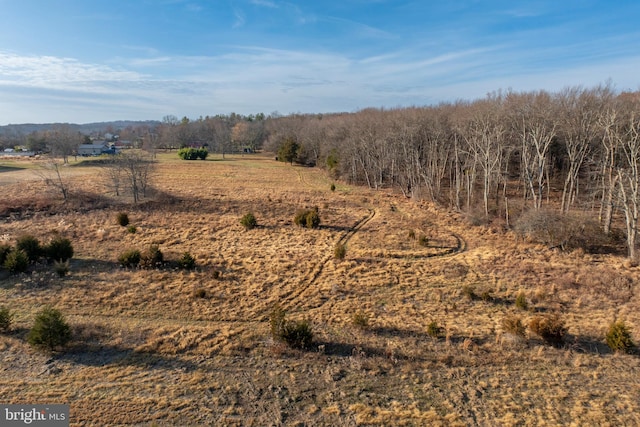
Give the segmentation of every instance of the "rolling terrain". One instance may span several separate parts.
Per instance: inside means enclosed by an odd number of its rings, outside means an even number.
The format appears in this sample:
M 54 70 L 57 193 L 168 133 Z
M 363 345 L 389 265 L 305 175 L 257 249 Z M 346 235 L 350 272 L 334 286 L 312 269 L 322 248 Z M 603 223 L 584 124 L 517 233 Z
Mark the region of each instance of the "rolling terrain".
M 259 155 L 187 162 L 163 153 L 157 166 L 153 193 L 136 206 L 106 193 L 100 169 L 86 162 L 70 166 L 64 175 L 72 192 L 80 195 L 71 207 L 62 205 L 38 180 L 25 179 L 25 171 L 0 172 L 0 207 L 29 206 L 2 217 L 0 236 L 9 244 L 22 234 L 32 234 L 44 243 L 58 233 L 72 240 L 75 251 L 68 276 L 59 278 L 47 264 L 16 276 L 1 272 L 0 303 L 15 312 L 13 330 L 0 336 L 0 401 L 10 403 L 70 403 L 72 425 L 345 425 L 639 425 L 640 421 L 640 364 L 637 354 L 613 354 L 603 340 L 609 324 L 616 319 L 627 321 L 637 342 L 640 323 L 639 269 L 618 256 L 556 251 L 524 241 L 498 225 L 472 226 L 459 214 L 430 204 L 415 202 L 385 190 L 375 191 L 335 182 L 319 169 L 290 166 Z M 73 340 L 65 350 L 49 354 L 31 348 L 24 339 L 37 311 L 47 305 L 60 309 L 73 329 Z M 269 313 L 279 303 L 291 319 L 308 319 L 314 331 L 314 344 L 307 350 L 292 349 L 269 336 Z M 167 260 L 175 260 L 187 251 L 196 258 L 196 269 L 188 271 L 175 268 L 123 269 L 116 260 L 126 248 L 143 250 L 157 244 Z M 526 326 L 534 316 L 557 313 L 568 328 L 564 344 L 554 348 L 527 329 L 523 338 L 505 330 L 503 319 L 516 316 Z M 318 207 L 322 226 L 306 230 L 292 224 L 297 209 Z M 246 231 L 238 221 L 247 211 L 255 214 L 259 227 Z M 117 212 L 127 212 L 136 233 L 116 224 Z M 335 259 L 333 248 L 339 243 L 347 246 L 345 259 Z M 519 292 L 526 296 L 527 310 L 514 305 Z

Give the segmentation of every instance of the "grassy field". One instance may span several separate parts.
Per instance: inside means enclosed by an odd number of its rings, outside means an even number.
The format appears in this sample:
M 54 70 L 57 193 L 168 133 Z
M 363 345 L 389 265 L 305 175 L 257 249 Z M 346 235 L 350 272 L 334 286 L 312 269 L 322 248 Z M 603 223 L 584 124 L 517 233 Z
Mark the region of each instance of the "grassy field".
M 26 274 L 11 276 L 4 272 L 0 284 L 0 304 L 15 312 L 13 331 L 0 336 L 0 403 L 70 403 L 72 425 L 227 425 L 231 426 L 472 425 L 640 425 L 640 364 L 637 354 L 612 354 L 603 339 L 611 321 L 623 318 L 638 341 L 640 328 L 639 269 L 618 256 L 559 252 L 519 240 L 513 234 L 487 226 L 472 227 L 459 215 L 428 204 L 416 203 L 386 191 L 373 191 L 337 183 L 335 192 L 330 190 L 331 180 L 321 170 L 291 166 L 259 155 L 187 162 L 161 154 L 152 196 L 135 206 L 106 194 L 98 169 L 86 163 L 74 163 L 64 172 L 72 191 L 82 195 L 71 210 L 60 205 L 39 180 L 10 179 L 14 171 L 1 172 L 0 209 L 21 206 L 0 223 L 0 237 L 10 243 L 26 232 L 45 242 L 58 232 L 72 241 L 75 251 L 68 277 L 58 278 L 49 266 L 39 265 Z M 29 347 L 25 338 L 37 311 L 48 304 L 62 310 L 75 335 L 67 349 L 50 355 Z M 269 312 L 278 302 L 292 319 L 309 319 L 315 335 L 312 349 L 297 351 L 271 339 L 269 332 Z M 197 269 L 189 271 L 170 268 L 126 270 L 116 260 L 125 249 L 144 249 L 157 244 L 167 259 L 177 259 L 188 250 L 196 259 Z M 502 320 L 516 316 L 526 326 L 533 317 L 557 312 L 568 327 L 564 346 L 550 347 L 528 329 L 522 338 L 506 331 Z M 318 206 L 322 224 L 318 230 L 302 229 L 292 223 L 297 209 Z M 250 210 L 258 218 L 258 228 L 246 231 L 238 220 Z M 128 212 L 135 234 L 115 223 L 117 212 Z M 335 244 L 346 244 L 345 259 L 334 259 Z M 524 293 L 529 309 L 519 309 L 514 303 L 518 293 Z M 368 321 L 366 328 L 353 322 L 356 312 Z

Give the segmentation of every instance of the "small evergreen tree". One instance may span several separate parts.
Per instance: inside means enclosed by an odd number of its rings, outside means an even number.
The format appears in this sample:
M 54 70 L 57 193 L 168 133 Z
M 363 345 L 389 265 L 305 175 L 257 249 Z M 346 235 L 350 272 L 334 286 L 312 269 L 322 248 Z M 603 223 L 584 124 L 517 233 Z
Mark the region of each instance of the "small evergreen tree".
M 59 310 L 50 307 L 46 307 L 37 314 L 34 324 L 27 337 L 28 342 L 33 346 L 53 350 L 57 347 L 66 345 L 71 340 L 71 331 L 70 327 L 66 322 L 62 314 Z

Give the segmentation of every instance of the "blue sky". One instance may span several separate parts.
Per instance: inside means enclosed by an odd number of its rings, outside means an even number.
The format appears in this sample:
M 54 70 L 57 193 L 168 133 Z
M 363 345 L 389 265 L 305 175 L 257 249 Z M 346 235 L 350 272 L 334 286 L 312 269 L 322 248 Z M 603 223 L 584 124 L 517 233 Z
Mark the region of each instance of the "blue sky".
M 593 86 L 610 80 L 619 91 L 640 89 L 640 1 L 555 0 L 551 1 L 453 0 L 327 0 L 321 1 L 221 0 L 0 0 L 0 124 L 60 122 L 82 123 L 122 119 L 161 119 L 166 115 L 196 117 L 219 114 L 347 112 L 369 107 L 423 106 L 459 99 L 472 100 L 499 89 L 555 91 L 573 85 Z

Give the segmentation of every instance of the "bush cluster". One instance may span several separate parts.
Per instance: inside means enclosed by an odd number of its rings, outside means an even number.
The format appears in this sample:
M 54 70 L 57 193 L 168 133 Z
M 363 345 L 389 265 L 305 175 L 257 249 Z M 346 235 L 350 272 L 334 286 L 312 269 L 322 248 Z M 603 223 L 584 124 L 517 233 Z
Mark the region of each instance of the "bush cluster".
M 240 221 L 241 225 L 246 229 L 244 230 L 250 230 L 256 227 L 257 225 L 257 221 L 255 216 L 252 212 L 248 212 L 242 217 Z
M 272 310 L 270 316 L 270 328 L 272 339 L 283 342 L 293 348 L 306 349 L 310 348 L 313 338 L 313 332 L 310 324 L 308 320 L 294 321 L 286 320 L 286 311 L 282 309 L 278 304 Z
M 120 226 L 125 227 L 130 223 L 129 217 L 127 213 L 125 212 L 119 212 L 116 216 L 116 221 Z
M 122 267 L 129 268 L 137 267 L 140 263 L 142 255 L 140 251 L 136 249 L 129 249 L 120 254 L 118 258 L 118 261 Z
M 302 209 L 297 212 L 294 218 L 294 223 L 299 226 L 308 228 L 313 229 L 318 228 L 320 224 L 320 219 L 318 207 L 314 207 L 313 209 Z
M 74 254 L 74 250 L 70 240 L 61 236 L 55 236 L 44 249 L 45 255 L 50 262 L 65 262 L 73 257 Z
M 142 252 L 137 249 L 127 249 L 118 256 L 118 261 L 121 266 L 125 268 L 134 268 L 139 267 L 147 269 L 158 268 L 165 266 L 166 263 L 164 255 L 158 245 L 151 245 L 146 251 Z M 180 259 L 176 260 L 174 265 L 182 269 L 190 270 L 195 268 L 195 258 L 188 252 L 184 252 Z
M 181 269 L 190 270 L 194 269 L 196 264 L 195 259 L 189 252 L 184 252 L 180 259 L 178 261 L 178 265 Z
M 525 328 L 522 322 L 521 318 L 515 315 L 508 315 L 503 318 L 502 323 L 502 327 L 505 332 L 513 335 L 520 338 L 525 338 Z
M 65 262 L 72 258 L 74 251 L 70 240 L 61 236 L 57 235 L 46 245 L 43 246 L 38 239 L 31 235 L 23 235 L 17 239 L 15 247 L 5 244 L 0 244 L 0 265 L 13 274 L 17 274 L 27 271 L 29 264 L 37 262 L 44 258 L 48 263 L 58 262 Z
M 367 329 L 369 326 L 369 318 L 368 314 L 363 311 L 359 310 L 353 314 L 352 319 L 353 325 L 359 328 L 363 329 Z
M 10 330 L 13 318 L 13 314 L 8 308 L 4 307 L 0 307 L 0 332 L 7 332 Z
M 435 320 L 430 322 L 427 326 L 427 334 L 431 337 L 435 339 L 441 338 L 444 334 L 444 330 Z
M 145 252 L 141 254 L 140 261 L 140 266 L 144 268 L 155 268 L 163 266 L 164 262 L 164 255 L 160 249 L 158 245 L 151 245 Z
M 183 160 L 195 160 L 199 159 L 204 160 L 208 157 L 208 153 L 207 149 L 203 148 L 196 148 L 186 147 L 179 150 L 178 153 L 179 157 Z
M 28 269 L 29 263 L 29 257 L 23 250 L 15 249 L 8 253 L 3 264 L 4 268 L 12 274 L 16 274 L 24 272 Z
M 63 346 L 69 342 L 71 338 L 71 330 L 60 311 L 50 307 L 46 307 L 37 314 L 34 324 L 27 337 L 27 341 L 33 346 L 53 350 L 59 346 Z
M 529 324 L 529 329 L 534 333 L 539 336 L 547 343 L 554 346 L 561 346 L 564 342 L 564 338 L 567 331 L 563 320 L 557 315 L 546 315 L 548 316 L 539 315 L 532 318 Z
M 629 327 L 622 321 L 615 321 L 610 325 L 606 335 L 606 342 L 610 349 L 617 352 L 627 353 L 631 353 L 635 345 L 632 339 Z
M 63 277 L 67 275 L 70 269 L 69 261 L 65 261 L 54 261 L 53 267 L 55 272 L 57 273 L 59 277 Z
M 520 309 L 523 310 L 527 310 L 529 307 L 526 297 L 525 293 L 523 292 L 519 292 L 515 300 L 515 306 Z
M 528 238 L 532 241 L 563 250 L 574 250 L 579 248 L 587 252 L 597 252 L 608 243 L 609 238 L 603 233 L 599 223 L 578 213 L 565 214 L 553 210 L 541 209 L 539 210 L 531 210 L 524 213 L 517 219 L 514 225 L 514 229 L 520 236 Z
M 337 243 L 334 248 L 334 255 L 335 259 L 342 260 L 344 259 L 346 255 L 347 249 L 346 245 L 342 243 Z
M 38 239 L 31 235 L 24 235 L 19 237 L 16 243 L 16 249 L 24 252 L 28 258 L 29 262 L 37 262 L 43 252 L 43 248 L 42 248 Z

